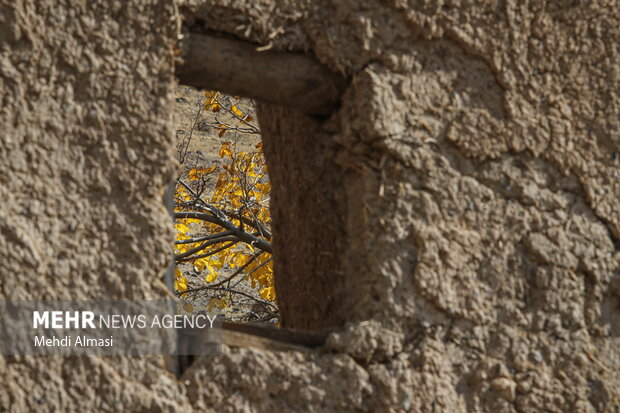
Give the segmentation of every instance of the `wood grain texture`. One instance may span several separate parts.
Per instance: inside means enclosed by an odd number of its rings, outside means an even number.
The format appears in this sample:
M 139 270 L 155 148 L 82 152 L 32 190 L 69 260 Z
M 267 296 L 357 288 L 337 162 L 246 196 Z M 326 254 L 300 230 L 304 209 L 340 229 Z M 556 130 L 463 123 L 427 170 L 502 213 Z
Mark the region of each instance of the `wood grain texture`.
M 205 89 L 216 90 L 229 94 L 248 97 L 269 103 L 293 107 L 307 114 L 323 116 L 330 115 L 338 106 L 340 97 L 346 86 L 345 78 L 332 72 L 313 58 L 305 54 L 268 51 L 257 51 L 256 46 L 250 43 L 201 34 L 192 33 L 184 35 L 182 61 L 178 63 L 175 70 L 181 84 Z

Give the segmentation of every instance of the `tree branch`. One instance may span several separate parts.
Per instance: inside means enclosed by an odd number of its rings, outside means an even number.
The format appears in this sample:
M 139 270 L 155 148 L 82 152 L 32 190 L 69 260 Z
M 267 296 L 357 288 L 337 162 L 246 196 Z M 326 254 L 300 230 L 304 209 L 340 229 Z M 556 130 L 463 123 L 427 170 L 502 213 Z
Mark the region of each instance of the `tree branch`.
M 233 274 L 223 280 L 220 281 L 212 285 L 209 286 L 211 287 L 217 287 L 222 285 L 229 281 L 230 281 L 238 275 L 243 272 L 243 270 L 249 266 L 256 258 L 262 254 L 262 252 L 258 254 L 253 256 L 252 257 L 247 263 L 246 263 L 241 267 L 236 270 Z
M 269 253 L 272 253 L 272 247 L 271 243 L 239 228 L 229 221 L 209 213 L 189 212 L 174 212 L 174 219 L 185 218 L 190 218 L 197 219 L 213 223 L 231 232 L 238 239 L 244 242 Z
M 210 240 L 230 235 L 232 235 L 232 232 L 228 231 L 224 231 L 224 232 L 217 233 L 209 235 L 196 238 L 192 238 L 183 240 L 179 240 L 175 241 L 175 244 L 187 244 Z
M 196 292 L 200 291 L 209 290 L 227 292 L 244 296 L 256 302 L 273 308 L 278 312 L 278 308 L 273 304 L 269 302 L 255 297 L 247 293 L 229 288 L 221 287 L 206 286 L 202 286 L 197 288 L 185 290 L 185 291 L 175 293 L 178 297 L 188 293 Z
M 261 233 L 267 240 L 271 240 L 271 232 L 266 228 L 262 224 L 258 219 L 252 220 L 239 214 L 236 212 L 225 210 L 221 211 L 230 218 L 239 220 L 243 222 L 244 224 L 249 226 L 255 229 Z
M 223 237 L 209 240 L 196 247 L 178 255 L 175 255 L 175 262 L 189 257 L 194 254 L 203 250 L 212 245 L 215 245 L 221 243 L 228 242 L 237 241 L 237 237 L 233 236 L 229 236 L 227 237 Z
M 185 258 L 175 258 L 176 264 L 180 263 L 190 261 L 196 260 L 201 258 L 205 258 L 214 255 L 235 245 L 235 244 L 239 242 L 235 240 L 215 250 L 210 251 L 206 253 L 189 257 Z

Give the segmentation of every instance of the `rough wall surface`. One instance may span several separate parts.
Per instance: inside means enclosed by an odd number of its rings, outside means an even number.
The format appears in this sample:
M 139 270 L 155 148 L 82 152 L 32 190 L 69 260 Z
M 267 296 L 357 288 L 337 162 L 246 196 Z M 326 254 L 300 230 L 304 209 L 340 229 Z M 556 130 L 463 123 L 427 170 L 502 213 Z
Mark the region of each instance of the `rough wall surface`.
M 324 351 L 313 353 L 270 353 L 236 348 L 215 359 L 202 359 L 178 383 L 166 373 L 159 358 L 0 358 L 0 410 L 158 411 L 180 409 L 231 411 L 278 411 L 615 412 L 620 408 L 620 262 L 618 77 L 620 10 L 614 2 L 433 2 L 328 0 L 312 1 L 187 0 L 186 11 L 204 16 L 188 24 L 284 50 L 308 51 L 333 70 L 352 79 L 338 111 L 329 119 L 310 119 L 285 108 L 260 108 L 272 178 L 276 258 L 311 252 L 320 244 L 333 250 L 309 262 L 282 261 L 275 270 L 286 325 L 301 327 L 345 326 L 330 337 Z M 96 2 L 17 2 L 0 0 L 0 87 L 1 110 L 0 227 L 0 295 L 13 298 L 146 297 L 154 293 L 150 283 L 163 274 L 172 233 L 160 198 L 170 177 L 172 70 L 169 41 L 174 38 L 173 5 L 168 1 Z M 314 181 L 324 186 L 324 193 L 311 185 Z
M 173 176 L 172 139 L 173 59 L 170 53 L 176 27 L 170 20 L 175 10 L 169 1 L 0 1 L 0 200 L 0 299 L 154 298 L 152 282 L 162 278 L 174 233 L 162 201 L 163 189 Z M 0 357 L 0 411 L 80 411 L 161 410 L 174 404 L 182 406 L 171 375 L 162 369 L 162 359 L 120 358 Z
M 288 221 L 273 235 L 276 258 L 315 250 L 321 244 L 335 247 L 337 261 L 315 258 L 310 265 L 277 265 L 276 284 L 287 326 L 317 328 L 347 323 L 346 331 L 332 335 L 328 347 L 336 352 L 297 362 L 296 355 L 272 357 L 237 350 L 224 357 L 224 366 L 207 365 L 195 383 L 236 371 L 236 361 L 253 366 L 259 392 L 248 391 L 252 378 L 241 375 L 237 384 L 249 387 L 237 392 L 239 404 L 283 411 L 294 403 L 283 394 L 266 390 L 281 379 L 295 387 L 301 370 L 314 372 L 297 407 L 317 405 L 316 410 L 342 410 L 336 403 L 322 408 L 318 400 L 338 400 L 337 393 L 355 388 L 349 410 L 526 412 L 531 411 L 618 411 L 620 407 L 620 251 L 620 122 L 619 71 L 620 9 L 615 2 L 508 1 L 504 2 L 310 1 L 209 1 L 188 0 L 184 9 L 191 29 L 226 33 L 280 50 L 308 51 L 329 67 L 352 78 L 339 110 L 329 120 L 314 119 L 315 126 L 299 128 L 305 121 L 290 111 L 263 106 L 260 117 L 272 181 L 274 216 Z M 323 182 L 326 195 L 304 197 L 311 181 Z M 318 230 L 315 239 L 307 233 L 281 230 L 306 227 L 308 215 Z M 310 204 L 330 206 L 323 217 L 310 213 Z M 340 362 L 343 352 L 357 361 L 354 367 Z M 222 405 L 224 400 L 203 392 L 201 397 Z M 352 380 L 345 385 L 333 369 Z M 333 285 L 335 292 L 325 295 L 326 285 Z M 343 241 L 327 243 L 331 236 Z

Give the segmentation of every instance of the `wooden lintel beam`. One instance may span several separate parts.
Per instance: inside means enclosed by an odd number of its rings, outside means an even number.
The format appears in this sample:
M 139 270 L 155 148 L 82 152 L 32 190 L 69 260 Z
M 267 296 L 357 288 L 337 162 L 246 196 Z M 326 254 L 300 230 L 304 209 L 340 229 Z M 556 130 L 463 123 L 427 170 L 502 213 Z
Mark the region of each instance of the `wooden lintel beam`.
M 305 54 L 270 51 L 258 51 L 255 45 L 245 42 L 201 34 L 189 33 L 184 36 L 182 60 L 176 67 L 176 74 L 181 84 L 203 89 L 217 90 L 228 94 L 249 97 L 260 101 L 292 107 L 310 115 L 329 116 L 338 106 L 339 100 L 346 86 L 345 78 L 332 72 L 313 58 Z

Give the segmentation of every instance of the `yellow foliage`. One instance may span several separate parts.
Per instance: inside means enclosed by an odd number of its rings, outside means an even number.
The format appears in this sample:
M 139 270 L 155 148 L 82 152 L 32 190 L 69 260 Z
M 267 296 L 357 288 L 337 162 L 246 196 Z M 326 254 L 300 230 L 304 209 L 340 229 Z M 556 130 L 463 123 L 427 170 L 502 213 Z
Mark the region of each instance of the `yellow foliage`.
M 220 269 L 223 267 L 223 263 L 221 261 L 219 256 L 212 256 L 210 260 L 210 264 L 213 268 Z
M 260 297 L 266 300 L 273 301 L 275 298 L 275 291 L 273 286 L 263 288 L 260 292 Z
M 241 267 L 244 265 L 249 261 L 249 257 L 247 255 L 241 254 L 236 258 L 235 263 L 235 264 L 237 267 Z
M 188 283 L 186 278 L 184 277 L 179 269 L 175 269 L 175 278 L 174 287 L 175 291 L 182 292 L 187 290 L 188 288 Z
M 205 268 L 209 268 L 209 262 L 208 258 L 202 258 L 194 261 L 193 266 L 194 264 L 194 270 L 197 272 L 202 272 Z
M 221 146 L 219 152 L 219 156 L 220 158 L 224 158 L 226 156 L 230 157 L 232 159 L 233 152 L 232 151 L 230 147 L 230 143 L 228 142 L 223 142 Z
M 209 110 L 213 112 L 217 112 L 221 109 L 221 105 L 219 104 L 218 99 L 220 95 L 220 92 L 205 91 L 205 95 L 206 99 L 204 107 L 205 110 Z
M 199 179 L 206 175 L 207 175 L 215 171 L 217 169 L 216 165 L 208 168 L 195 168 L 189 171 L 188 173 L 188 177 L 190 181 L 194 181 Z
M 175 224 L 175 227 L 178 232 L 185 235 L 186 234 L 190 231 L 189 227 L 184 223 L 183 222 L 179 222 Z M 185 239 L 187 239 L 186 237 Z
M 188 171 L 188 181 L 195 181 L 210 173 L 219 170 L 215 187 L 203 195 L 203 199 L 209 199 L 210 204 L 222 211 L 227 211 L 237 214 L 227 217 L 236 227 L 241 225 L 240 216 L 244 221 L 243 226 L 246 231 L 260 233 L 257 229 L 248 224 L 258 220 L 262 228 L 270 228 L 270 219 L 269 202 L 271 185 L 267 178 L 267 170 L 261 144 L 256 145 L 256 150 L 252 152 L 238 152 L 232 142 L 222 142 L 219 151 L 219 156 L 223 161 L 221 167 L 199 168 Z M 233 248 L 228 248 L 210 256 L 190 261 L 197 272 L 206 271 L 204 278 L 207 283 L 213 283 L 218 277 L 219 271 L 223 268 L 241 268 L 253 259 L 253 261 L 243 270 L 254 287 L 259 289 L 259 294 L 264 300 L 275 301 L 275 294 L 273 274 L 273 263 L 269 254 L 263 252 L 254 260 L 254 255 L 258 253 L 253 246 L 248 244 L 238 244 Z M 197 219 L 179 219 L 176 224 L 177 240 L 188 239 L 189 235 L 202 236 L 205 232 L 209 235 L 221 232 L 222 228 L 215 224 Z M 191 203 L 194 197 L 180 184 L 177 189 L 176 197 Z M 176 253 L 183 253 L 197 247 L 200 243 L 176 244 Z M 187 281 L 179 272 L 175 286 L 178 292 L 188 288 Z M 209 303 L 209 307 L 223 308 L 226 304 L 226 298 L 214 298 Z M 224 244 L 215 244 L 196 254 L 203 254 L 221 248 Z M 189 223 L 200 227 L 199 235 L 190 233 Z M 236 115 L 244 116 L 240 111 Z M 177 211 L 184 210 L 177 207 Z

